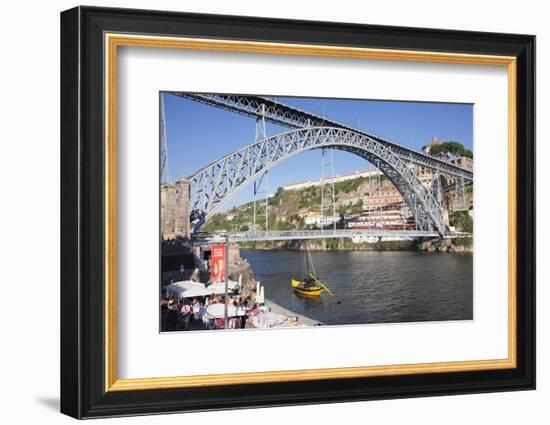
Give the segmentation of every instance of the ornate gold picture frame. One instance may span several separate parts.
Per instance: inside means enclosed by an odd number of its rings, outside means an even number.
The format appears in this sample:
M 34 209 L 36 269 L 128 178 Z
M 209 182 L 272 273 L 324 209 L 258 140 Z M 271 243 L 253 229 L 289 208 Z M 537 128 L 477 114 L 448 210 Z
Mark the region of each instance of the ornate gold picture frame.
M 272 20 L 79 7 L 62 13 L 62 192 L 63 198 L 62 259 L 62 411 L 77 418 L 87 417 L 302 403 L 338 401 L 431 394 L 447 394 L 506 389 L 528 389 L 534 386 L 534 97 L 534 37 L 521 35 L 492 34 Z M 138 47 L 325 57 L 491 66 L 507 68 L 508 83 L 508 182 L 508 205 L 508 246 L 508 258 L 502 262 L 508 270 L 508 357 L 502 359 L 443 362 L 206 375 L 119 379 L 117 373 L 117 236 L 117 55 L 121 47 Z

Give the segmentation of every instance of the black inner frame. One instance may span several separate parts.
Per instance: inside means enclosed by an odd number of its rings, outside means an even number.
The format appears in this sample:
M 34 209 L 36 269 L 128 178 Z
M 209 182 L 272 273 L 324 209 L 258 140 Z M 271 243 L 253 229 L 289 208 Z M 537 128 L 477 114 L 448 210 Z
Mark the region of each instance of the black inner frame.
M 283 405 L 304 404 L 531 389 L 535 387 L 535 42 L 535 36 L 304 21 L 107 8 L 78 7 L 61 13 L 61 365 L 61 411 L 73 417 L 82 418 Z M 441 373 L 296 382 L 254 384 L 161 390 L 104 392 L 104 145 L 104 36 L 105 32 L 311 44 L 512 56 L 517 58 L 517 369 Z

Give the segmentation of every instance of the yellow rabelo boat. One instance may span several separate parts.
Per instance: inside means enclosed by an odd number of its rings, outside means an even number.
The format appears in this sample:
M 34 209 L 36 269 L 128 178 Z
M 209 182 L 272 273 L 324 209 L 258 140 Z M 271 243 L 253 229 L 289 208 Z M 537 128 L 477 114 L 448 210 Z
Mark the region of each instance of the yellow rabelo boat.
M 291 285 L 294 289 L 295 292 L 301 295 L 310 296 L 320 296 L 325 289 L 324 287 L 320 285 L 311 277 L 307 277 L 302 280 L 291 279 Z
M 305 262 L 307 271 L 306 275 L 303 279 L 299 280 L 295 279 L 291 279 L 291 285 L 295 292 L 300 295 L 307 296 L 320 296 L 322 292 L 326 290 L 330 295 L 334 296 L 334 295 L 327 286 L 322 283 L 315 275 L 316 274 L 310 272 L 309 267 L 310 260 L 309 252 L 306 244 Z M 313 269 L 313 262 L 311 265 Z

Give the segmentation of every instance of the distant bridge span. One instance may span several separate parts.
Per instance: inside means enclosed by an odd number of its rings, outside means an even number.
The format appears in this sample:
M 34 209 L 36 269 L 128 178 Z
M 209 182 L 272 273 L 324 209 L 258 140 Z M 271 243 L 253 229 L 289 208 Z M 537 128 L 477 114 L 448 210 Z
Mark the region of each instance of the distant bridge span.
M 403 161 L 426 167 L 468 182 L 473 181 L 473 172 L 451 163 L 431 156 L 388 140 L 376 135 L 365 132 L 334 120 L 311 113 L 266 97 L 243 95 L 232 95 L 173 92 L 174 95 L 186 98 L 216 107 L 258 119 L 264 119 L 269 122 L 293 129 L 311 127 L 330 127 L 348 130 L 366 136 L 391 150 L 393 154 Z
M 193 232 L 197 231 L 211 214 L 216 212 L 224 202 L 267 170 L 281 162 L 299 153 L 314 149 L 330 148 L 346 151 L 362 157 L 373 164 L 387 176 L 403 196 L 419 225 L 419 230 L 428 231 L 435 230 L 441 237 L 446 233 L 441 207 L 430 192 L 424 186 L 408 165 L 403 160 L 384 144 L 364 134 L 347 129 L 331 127 L 309 127 L 289 131 L 265 138 L 237 150 L 203 167 L 187 178 L 190 183 L 190 202 L 191 218 L 194 219 Z
M 279 241 L 277 240 L 303 240 L 337 238 L 372 237 L 401 238 L 417 238 L 421 237 L 428 238 L 435 238 L 440 236 L 436 231 L 395 230 L 373 229 L 326 229 L 324 230 L 298 230 L 264 231 L 229 232 L 229 242 Z M 225 237 L 221 235 L 203 236 L 197 235 L 194 239 L 194 245 L 210 245 L 214 243 L 225 243 Z

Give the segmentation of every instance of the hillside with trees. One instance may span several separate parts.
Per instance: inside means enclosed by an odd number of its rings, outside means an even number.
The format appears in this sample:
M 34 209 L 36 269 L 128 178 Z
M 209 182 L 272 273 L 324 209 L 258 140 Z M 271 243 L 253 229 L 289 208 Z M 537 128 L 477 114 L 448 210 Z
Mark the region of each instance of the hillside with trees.
M 445 157 L 449 154 L 456 156 L 464 156 L 473 159 L 473 152 L 470 150 L 465 148 L 463 144 L 455 141 L 447 141 L 439 144 L 435 144 L 430 146 L 429 154 L 436 157 Z
M 279 188 L 268 200 L 268 224 L 269 230 L 309 229 L 314 227 L 305 223 L 304 217 L 310 214 L 321 214 L 321 187 L 313 186 L 304 189 L 286 190 Z M 360 177 L 355 179 L 334 183 L 336 214 L 341 216 L 361 213 L 363 206 L 363 198 L 373 191 L 377 179 L 373 178 L 369 183 L 368 177 Z M 253 229 L 254 206 L 252 201 L 223 212 L 214 214 L 201 229 L 201 231 L 210 232 L 222 230 L 233 231 L 247 231 Z M 256 200 L 256 229 L 265 229 L 265 198 Z M 331 216 L 333 212 L 332 199 L 332 185 L 326 184 L 324 188 L 324 196 L 325 200 L 324 211 L 324 216 Z M 393 186 L 387 177 L 383 175 L 379 177 L 382 187 L 388 188 Z

